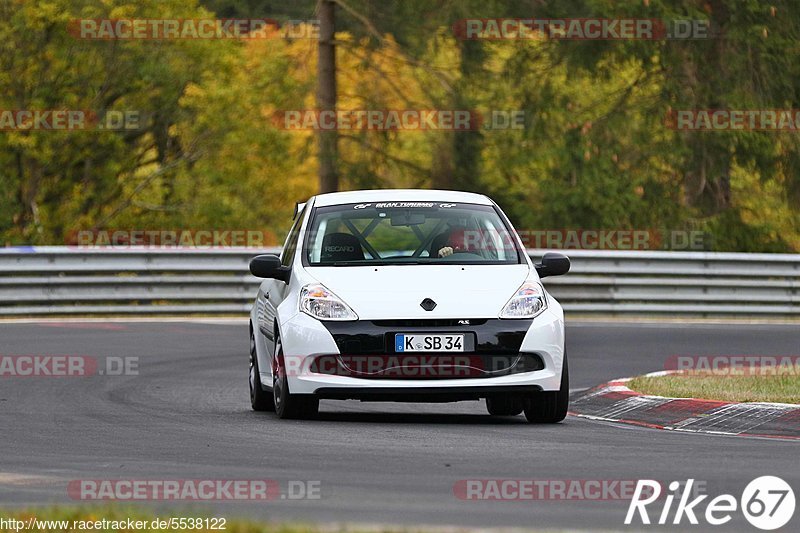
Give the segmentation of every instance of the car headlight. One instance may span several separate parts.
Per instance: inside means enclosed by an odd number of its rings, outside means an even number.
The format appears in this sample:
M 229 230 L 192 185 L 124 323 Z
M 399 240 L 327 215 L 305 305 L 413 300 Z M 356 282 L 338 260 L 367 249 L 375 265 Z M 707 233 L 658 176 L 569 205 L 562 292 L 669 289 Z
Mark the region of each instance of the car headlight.
M 500 318 L 507 319 L 514 319 L 533 318 L 539 315 L 547 308 L 547 298 L 543 287 L 540 283 L 533 281 L 525 281 L 506 304 L 500 314 Z
M 323 285 L 319 284 L 312 284 L 302 287 L 300 295 L 299 306 L 301 311 L 315 318 L 322 320 L 334 320 L 341 321 L 358 320 L 358 317 L 354 311 L 337 296 Z

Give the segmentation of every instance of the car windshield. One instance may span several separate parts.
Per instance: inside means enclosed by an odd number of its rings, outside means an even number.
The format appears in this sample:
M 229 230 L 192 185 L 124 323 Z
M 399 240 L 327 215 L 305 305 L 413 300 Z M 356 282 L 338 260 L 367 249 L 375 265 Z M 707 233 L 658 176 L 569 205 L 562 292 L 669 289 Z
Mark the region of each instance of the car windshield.
M 312 266 L 334 266 L 392 264 L 505 264 L 523 262 L 516 241 L 494 207 L 474 204 L 430 202 L 382 202 L 376 203 L 350 204 L 316 208 L 305 240 L 305 261 Z

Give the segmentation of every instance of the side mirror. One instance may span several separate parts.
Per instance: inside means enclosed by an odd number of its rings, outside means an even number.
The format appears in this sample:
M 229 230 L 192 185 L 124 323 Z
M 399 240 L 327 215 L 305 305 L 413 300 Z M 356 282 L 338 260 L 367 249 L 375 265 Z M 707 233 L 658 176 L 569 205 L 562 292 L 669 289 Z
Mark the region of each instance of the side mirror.
M 269 254 L 255 256 L 250 262 L 249 267 L 250 271 L 254 276 L 262 278 L 272 278 L 288 282 L 291 272 L 290 268 L 282 265 L 280 259 L 277 255 Z
M 566 274 L 570 269 L 570 261 L 568 257 L 562 254 L 553 252 L 547 252 L 542 258 L 542 262 L 534 265 L 540 279 L 548 276 L 556 276 Z

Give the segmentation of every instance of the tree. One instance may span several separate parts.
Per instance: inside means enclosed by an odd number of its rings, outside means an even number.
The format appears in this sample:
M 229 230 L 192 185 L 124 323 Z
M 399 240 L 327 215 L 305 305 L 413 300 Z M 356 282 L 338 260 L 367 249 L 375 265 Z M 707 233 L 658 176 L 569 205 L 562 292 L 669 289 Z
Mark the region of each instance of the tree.
M 320 23 L 318 70 L 317 85 L 317 110 L 322 111 L 336 111 L 337 104 L 336 91 L 336 76 L 335 17 L 335 0 L 318 0 L 318 15 Z M 319 156 L 319 188 L 321 193 L 337 191 L 339 186 L 337 170 L 338 154 L 337 143 L 338 135 L 336 130 L 322 130 L 318 131 Z
M 121 0 L 104 2 L 56 0 L 42 4 L 15 0 L 0 4 L 0 34 L 7 49 L 0 57 L 0 108 L 21 110 L 84 109 L 101 115 L 108 110 L 141 111 L 141 127 L 128 131 L 57 131 L 21 130 L 4 132 L 0 137 L 0 156 L 2 188 L 0 232 L 6 242 L 60 243 L 71 230 L 113 224 L 117 215 L 140 200 L 143 194 L 157 186 L 161 193 L 147 205 L 155 209 L 168 209 L 172 202 L 171 189 L 176 169 L 199 156 L 183 150 L 172 129 L 182 113 L 178 103 L 187 84 L 214 68 L 219 57 L 225 53 L 225 43 L 220 47 L 208 41 L 153 42 L 143 41 L 82 41 L 66 31 L 71 21 L 81 18 L 199 18 L 213 16 L 191 3 L 178 0 L 131 2 Z

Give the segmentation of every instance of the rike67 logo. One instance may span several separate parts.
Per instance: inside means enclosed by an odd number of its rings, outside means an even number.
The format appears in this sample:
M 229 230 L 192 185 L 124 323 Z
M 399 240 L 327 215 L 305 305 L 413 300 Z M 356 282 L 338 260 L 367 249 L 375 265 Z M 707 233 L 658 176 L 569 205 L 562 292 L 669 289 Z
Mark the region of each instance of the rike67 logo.
M 739 500 L 729 494 L 719 495 L 707 502 L 704 513 L 700 512 L 699 506 L 709 495 L 700 495 L 691 500 L 694 479 L 689 479 L 684 483 L 674 481 L 669 484 L 669 492 L 662 498 L 661 484 L 653 480 L 639 480 L 636 487 L 624 521 L 626 525 L 632 524 L 637 514 L 642 524 L 656 523 L 662 525 L 670 523 L 674 525 L 680 524 L 684 518 L 691 524 L 695 525 L 699 524 L 698 516 L 710 525 L 722 525 L 728 523 L 739 509 L 751 525 L 762 530 L 775 530 L 787 524 L 792 518 L 795 508 L 795 495 L 790 485 L 781 478 L 773 476 L 762 476 L 751 481 L 745 488 Z M 663 499 L 663 506 L 653 523 L 648 511 L 658 511 L 656 502 Z M 672 515 L 673 502 L 679 500 Z

